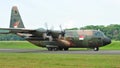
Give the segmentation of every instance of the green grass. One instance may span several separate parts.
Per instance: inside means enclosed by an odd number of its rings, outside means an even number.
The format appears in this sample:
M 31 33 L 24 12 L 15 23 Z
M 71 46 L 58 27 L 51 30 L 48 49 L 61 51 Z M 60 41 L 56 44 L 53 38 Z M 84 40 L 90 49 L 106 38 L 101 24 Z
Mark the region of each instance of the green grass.
M 120 68 L 120 55 L 89 55 L 73 54 L 41 54 L 25 53 L 0 53 L 0 68 Z
M 23 48 L 30 49 L 34 49 L 39 48 L 39 47 L 32 44 L 26 41 L 0 41 L 0 48 L 11 48 L 15 49 L 13 48 L 17 49 L 15 48 L 19 49 Z
M 120 50 L 120 41 L 112 41 L 112 43 L 103 47 L 99 48 L 101 49 L 104 50 Z
M 89 54 L 90 55 L 84 54 L 50 54 L 44 53 L 46 54 L 40 53 L 0 53 L 0 68 L 120 68 L 120 55 L 105 55 L 93 54 L 95 55 Z M 14 49 L 12 48 L 18 49 L 20 48 L 24 49 L 22 48 L 29 49 L 44 49 L 39 47 L 38 47 L 26 41 L 1 41 L 0 44 L 0 48 L 10 48 Z M 112 44 L 108 45 L 104 47 L 101 47 L 102 50 L 120 50 L 120 41 L 113 41 Z M 78 50 L 80 49 L 78 48 L 77 48 Z

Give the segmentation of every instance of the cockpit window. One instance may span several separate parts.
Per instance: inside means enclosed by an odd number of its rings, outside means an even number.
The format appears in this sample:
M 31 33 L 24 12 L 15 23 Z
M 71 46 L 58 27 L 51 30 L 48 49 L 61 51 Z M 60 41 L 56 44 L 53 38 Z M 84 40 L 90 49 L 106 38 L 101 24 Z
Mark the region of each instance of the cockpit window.
M 104 33 L 100 31 L 95 31 L 94 35 L 98 37 L 103 37 L 104 35 Z

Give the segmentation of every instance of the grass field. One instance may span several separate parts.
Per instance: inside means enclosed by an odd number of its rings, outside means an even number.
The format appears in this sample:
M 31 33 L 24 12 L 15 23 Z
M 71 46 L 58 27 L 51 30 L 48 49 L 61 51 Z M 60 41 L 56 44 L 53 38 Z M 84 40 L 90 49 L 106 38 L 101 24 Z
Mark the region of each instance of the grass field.
M 120 68 L 120 55 L 89 55 L 73 54 L 41 54 L 25 53 L 0 53 L 0 68 Z
M 89 54 L 90 55 L 86 54 L 49 54 L 45 53 L 47 54 L 41 53 L 0 53 L 0 68 L 120 68 L 120 55 L 109 55 Z M 0 48 L 9 48 L 22 49 L 20 48 L 25 49 L 23 48 L 28 49 L 43 49 L 45 48 L 41 48 L 33 45 L 28 42 L 24 41 L 3 41 L 1 42 L 0 43 Z M 112 44 L 99 48 L 102 50 L 120 50 L 120 41 L 113 41 Z M 79 49 L 78 47 L 77 49 Z M 72 50 L 74 50 L 73 48 Z
M 106 46 L 100 48 L 100 49 L 105 50 L 120 50 L 120 41 L 112 41 L 112 43 Z
M 39 47 L 32 44 L 26 41 L 0 41 L 0 48 L 14 48 L 12 49 L 16 48 L 14 49 L 18 48 L 17 49 L 25 48 L 28 49 L 26 48 L 30 49 L 34 49 L 39 48 Z

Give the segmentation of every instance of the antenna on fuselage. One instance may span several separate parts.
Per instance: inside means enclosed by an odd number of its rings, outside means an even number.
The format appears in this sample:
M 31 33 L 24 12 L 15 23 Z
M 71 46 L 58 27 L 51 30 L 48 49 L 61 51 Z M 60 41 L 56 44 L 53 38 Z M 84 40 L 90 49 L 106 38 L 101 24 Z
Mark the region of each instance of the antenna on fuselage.
M 100 29 L 97 30 L 100 31 Z

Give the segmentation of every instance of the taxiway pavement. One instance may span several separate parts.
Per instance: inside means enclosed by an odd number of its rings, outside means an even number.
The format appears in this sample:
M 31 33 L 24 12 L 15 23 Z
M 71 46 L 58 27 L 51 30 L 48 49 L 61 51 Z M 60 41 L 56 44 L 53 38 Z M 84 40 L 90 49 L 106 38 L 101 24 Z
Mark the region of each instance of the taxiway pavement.
M 55 54 L 114 54 L 112 55 L 117 54 L 119 54 L 120 56 L 120 50 L 101 50 L 97 51 L 87 50 L 76 50 L 62 51 L 50 51 L 37 49 L 0 49 L 0 53 L 42 53 Z

